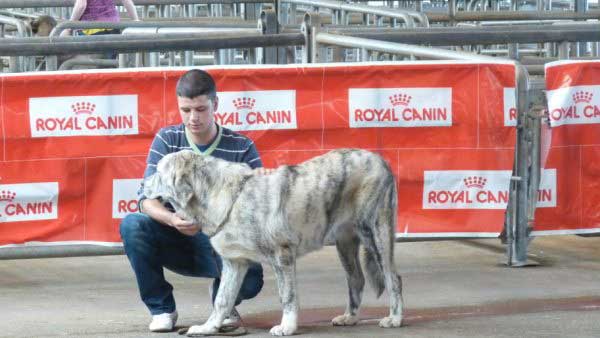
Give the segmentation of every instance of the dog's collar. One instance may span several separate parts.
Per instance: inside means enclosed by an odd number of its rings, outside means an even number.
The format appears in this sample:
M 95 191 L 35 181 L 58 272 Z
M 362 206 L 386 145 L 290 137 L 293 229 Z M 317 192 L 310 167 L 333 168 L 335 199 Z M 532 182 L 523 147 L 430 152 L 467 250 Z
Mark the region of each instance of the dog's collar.
M 207 156 L 211 154 L 217 147 L 220 142 L 222 134 L 222 129 L 223 128 L 218 125 L 216 125 L 218 130 L 217 135 L 216 137 L 212 143 L 209 148 L 204 151 L 201 151 L 196 145 L 193 141 L 192 137 L 188 129 L 184 126 L 185 134 L 187 141 L 194 152 L 198 154 Z

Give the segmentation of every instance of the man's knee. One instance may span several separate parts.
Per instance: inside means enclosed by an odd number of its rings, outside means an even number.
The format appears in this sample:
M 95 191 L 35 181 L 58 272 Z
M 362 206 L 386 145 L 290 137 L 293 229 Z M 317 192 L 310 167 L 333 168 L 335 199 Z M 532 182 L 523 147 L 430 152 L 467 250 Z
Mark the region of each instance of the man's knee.
M 148 216 L 144 214 L 140 213 L 133 213 L 125 216 L 120 224 L 119 229 L 120 234 L 122 239 L 124 243 L 141 237 L 146 237 L 152 234 L 152 224 L 154 221 Z

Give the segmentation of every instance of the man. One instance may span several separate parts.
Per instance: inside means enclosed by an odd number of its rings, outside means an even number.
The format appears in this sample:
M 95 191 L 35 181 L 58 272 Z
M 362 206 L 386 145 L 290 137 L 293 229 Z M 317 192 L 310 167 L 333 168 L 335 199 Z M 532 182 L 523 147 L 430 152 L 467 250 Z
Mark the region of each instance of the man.
M 120 231 L 126 253 L 136 276 L 141 298 L 152 314 L 152 320 L 149 326 L 150 331 L 157 332 L 173 331 L 177 318 L 177 313 L 171 285 L 166 281 L 163 272 L 163 267 L 186 276 L 215 278 L 210 292 L 213 303 L 220 283 L 221 260 L 211 246 L 208 237 L 201 232 L 202 224 L 195 224 L 178 216 L 169 205 L 165 206 L 159 200 L 145 198 L 140 188 L 139 213 L 129 214 L 123 220 L 120 226 Z M 209 74 L 201 70 L 190 70 L 179 79 L 176 88 L 178 107 L 182 120 L 182 124 L 162 128 L 154 138 L 148 156 L 144 178 L 156 173 L 156 164 L 165 154 L 187 149 L 191 149 L 206 156 L 213 156 L 233 162 L 244 162 L 254 169 L 259 168 L 263 174 L 269 171 L 261 170 L 262 164 L 253 142 L 246 137 L 215 124 L 214 114 L 218 106 L 215 82 Z M 262 267 L 258 264 L 253 264 L 248 271 L 236 301 L 236 306 L 243 300 L 255 297 L 261 290 L 263 283 Z M 235 308 L 223 324 L 236 325 L 241 320 Z

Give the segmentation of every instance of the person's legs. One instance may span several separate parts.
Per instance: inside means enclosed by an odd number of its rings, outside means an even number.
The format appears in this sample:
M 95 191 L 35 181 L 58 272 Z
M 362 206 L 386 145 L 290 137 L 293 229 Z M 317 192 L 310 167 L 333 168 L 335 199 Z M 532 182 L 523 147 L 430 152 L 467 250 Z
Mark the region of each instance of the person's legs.
M 165 267 L 177 273 L 188 276 L 214 278 L 211 299 L 213 303 L 220 283 L 220 274 L 222 270 L 222 266 L 221 257 L 215 252 L 210 243 L 210 239 L 204 233 L 200 232 L 193 236 L 185 237 L 185 243 L 177 243 L 182 250 L 188 253 L 187 259 L 179 259 L 178 257 L 170 255 L 163 255 L 164 263 Z M 262 266 L 257 263 L 251 263 L 242 285 L 238 296 L 235 305 L 239 305 L 242 300 L 254 298 L 260 291 L 263 285 L 263 273 Z
M 205 234 L 200 232 L 193 236 L 187 236 L 182 234 L 175 229 L 158 223 L 145 214 L 137 213 L 127 215 L 121 223 L 120 230 L 126 252 L 136 276 L 141 298 L 153 315 L 175 311 L 175 301 L 172 294 L 172 286 L 164 279 L 163 266 L 172 271 L 186 276 L 214 278 L 212 297 L 211 301 L 214 302 L 220 281 L 221 259 L 211 246 L 209 238 Z M 243 300 L 254 298 L 260 291 L 263 285 L 263 274 L 262 265 L 252 262 L 245 277 L 235 304 L 239 305 Z
M 163 271 L 162 256 L 163 254 L 161 248 L 163 246 L 164 238 L 172 236 L 169 232 L 169 228 L 155 221 L 148 216 L 140 213 L 126 215 L 120 226 L 120 232 L 126 254 L 134 271 L 142 300 L 153 315 L 174 312 L 176 307 L 172 292 L 173 288 L 165 279 Z
M 255 297 L 260 292 L 262 288 L 264 283 L 263 278 L 263 270 L 261 265 L 257 263 L 251 262 L 235 302 L 236 307 L 244 300 L 250 299 Z M 211 296 L 213 304 L 220 284 L 220 278 L 215 278 L 211 291 L 213 292 Z M 220 257 L 218 257 L 219 270 L 220 270 L 221 264 Z

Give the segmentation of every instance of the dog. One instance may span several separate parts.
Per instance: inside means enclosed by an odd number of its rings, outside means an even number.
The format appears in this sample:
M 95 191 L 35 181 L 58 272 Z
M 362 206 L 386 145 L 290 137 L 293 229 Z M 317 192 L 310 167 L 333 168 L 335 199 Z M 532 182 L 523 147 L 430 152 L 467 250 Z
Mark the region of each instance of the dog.
M 362 243 L 367 278 L 379 297 L 385 289 L 389 296 L 390 315 L 380 320 L 379 326 L 387 328 L 402 326 L 402 278 L 396 274 L 394 260 L 394 236 L 397 219 L 397 191 L 394 177 L 388 164 L 378 155 L 369 151 L 354 149 L 338 149 L 296 165 L 283 165 L 267 175 L 259 175 L 244 163 L 234 163 L 188 151 L 182 151 L 166 155 L 157 165 L 157 172 L 144 181 L 144 194 L 149 198 L 159 198 L 171 204 L 179 216 L 201 224 L 213 247 L 223 259 L 221 282 L 211 315 L 203 325 L 191 326 L 187 335 L 205 335 L 217 333 L 221 327 L 223 320 L 232 309 L 250 260 L 270 264 L 275 272 L 283 311 L 281 323 L 270 330 L 271 335 L 293 335 L 297 330 L 298 305 L 296 279 L 296 259 L 320 248 L 329 240 L 335 241 L 339 256 L 347 274 L 349 297 L 345 313 L 332 319 L 332 325 L 355 325 L 359 320 L 359 312 L 365 280 L 358 255 Z
M 55 18 L 51 16 L 47 15 L 42 15 L 34 19 L 30 19 L 29 23 L 32 30 L 33 35 L 37 37 L 45 37 L 49 36 L 52 30 L 57 26 L 57 22 Z

